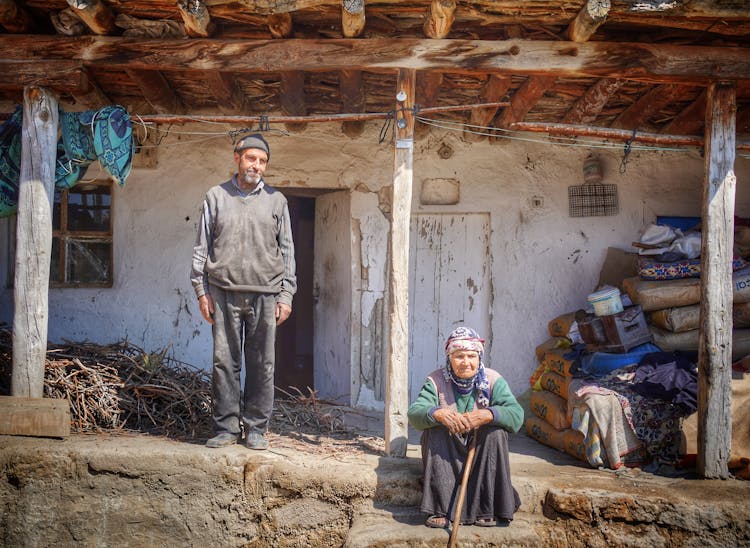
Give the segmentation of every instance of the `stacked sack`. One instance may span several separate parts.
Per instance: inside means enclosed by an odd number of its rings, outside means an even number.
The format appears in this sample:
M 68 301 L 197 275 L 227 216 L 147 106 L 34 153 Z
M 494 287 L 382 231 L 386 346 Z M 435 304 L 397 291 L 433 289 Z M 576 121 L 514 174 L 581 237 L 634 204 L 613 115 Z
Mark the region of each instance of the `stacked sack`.
M 525 419 L 525 429 L 528 435 L 539 442 L 567 453 L 586 462 L 583 434 L 571 428 L 571 421 L 567 405 L 568 391 L 576 364 L 576 358 L 571 355 L 571 341 L 567 336 L 575 320 L 575 313 L 568 313 L 553 319 L 549 324 L 548 329 L 552 338 L 537 347 L 536 354 L 539 365 L 530 380 L 531 388 L 530 409 L 533 414 Z
M 633 302 L 640 305 L 643 311 L 649 315 L 650 330 L 654 338 L 654 343 L 663 351 L 698 351 L 701 290 L 701 281 L 699 277 L 678 277 L 695 274 L 695 269 L 681 269 L 674 263 L 661 263 L 643 258 L 639 262 L 639 276 L 627 278 L 623 281 L 623 288 Z M 732 357 L 734 362 L 750 353 L 750 289 L 750 267 L 745 266 L 734 271 L 732 278 L 733 290 L 733 310 Z M 734 266 L 742 266 L 744 262 L 735 261 Z

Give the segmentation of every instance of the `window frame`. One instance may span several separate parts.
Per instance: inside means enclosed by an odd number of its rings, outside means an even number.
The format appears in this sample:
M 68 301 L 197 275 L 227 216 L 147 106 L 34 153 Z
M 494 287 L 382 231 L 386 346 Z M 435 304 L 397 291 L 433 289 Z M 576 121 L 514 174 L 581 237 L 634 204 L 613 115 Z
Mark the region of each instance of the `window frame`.
M 52 229 L 52 242 L 58 240 L 60 244 L 57 258 L 50 255 L 50 273 L 49 288 L 112 288 L 114 281 L 113 263 L 114 257 L 114 239 L 113 235 L 114 215 L 114 200 L 113 185 L 111 180 L 94 180 L 78 184 L 68 189 L 56 189 L 53 201 L 57 206 L 57 196 L 59 191 L 59 227 L 55 227 L 54 218 Z M 109 228 L 105 231 L 79 230 L 68 230 L 69 193 L 80 191 L 83 185 L 106 187 L 108 191 L 109 201 Z M 105 243 L 109 245 L 109 259 L 108 280 L 99 282 L 77 282 L 68 280 L 68 271 L 67 267 L 70 251 L 69 240 Z M 58 269 L 62 279 L 52 280 L 52 261 L 57 261 Z

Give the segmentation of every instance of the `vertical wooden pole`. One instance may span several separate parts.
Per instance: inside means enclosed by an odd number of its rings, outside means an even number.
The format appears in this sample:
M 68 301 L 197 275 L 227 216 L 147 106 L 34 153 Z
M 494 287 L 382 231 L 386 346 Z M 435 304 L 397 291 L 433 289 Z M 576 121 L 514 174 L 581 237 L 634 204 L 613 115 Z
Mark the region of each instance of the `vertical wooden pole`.
M 385 416 L 385 435 L 386 453 L 392 456 L 405 456 L 408 440 L 407 411 L 408 407 L 408 303 L 409 231 L 412 195 L 414 117 L 413 112 L 416 76 L 415 69 L 399 69 L 397 91 L 393 192 L 390 239 L 388 351 L 387 355 Z
M 701 322 L 699 350 L 698 417 L 698 471 L 704 478 L 727 478 L 729 454 L 731 447 L 731 400 L 732 308 L 733 294 L 731 265 L 732 261 L 736 178 L 733 170 L 735 157 L 735 116 L 736 108 L 734 84 L 711 84 L 708 91 L 705 131 L 705 179 L 702 210 L 701 289 Z
M 52 207 L 54 195 L 54 181 L 58 124 L 58 102 L 47 90 L 37 87 L 27 87 L 24 91 L 24 102 L 21 163 L 17 219 L 14 294 L 13 345 L 13 366 L 11 392 L 13 396 L 39 398 L 43 396 L 45 358 L 47 346 L 48 306 L 48 292 L 52 235 Z

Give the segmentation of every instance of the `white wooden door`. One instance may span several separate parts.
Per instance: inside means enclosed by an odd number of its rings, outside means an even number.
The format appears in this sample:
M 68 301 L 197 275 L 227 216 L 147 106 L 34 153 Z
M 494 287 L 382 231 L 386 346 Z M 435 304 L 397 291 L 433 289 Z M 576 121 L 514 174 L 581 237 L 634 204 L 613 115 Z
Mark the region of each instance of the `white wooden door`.
M 350 396 L 351 362 L 351 271 L 350 209 L 348 192 L 340 191 L 322 195 L 316 198 L 314 276 L 313 294 L 314 306 L 314 377 L 315 389 L 319 397 L 349 403 Z
M 427 375 L 433 370 L 444 365 L 445 360 L 443 348 L 446 337 L 455 328 L 462 325 L 474 328 L 487 341 L 485 356 L 489 355 L 489 346 L 491 342 L 491 326 L 490 317 L 492 301 L 491 272 L 491 260 L 489 243 L 490 219 L 487 213 L 465 214 L 421 214 L 412 216 L 410 241 L 409 360 L 409 388 L 410 402 L 416 397 Z

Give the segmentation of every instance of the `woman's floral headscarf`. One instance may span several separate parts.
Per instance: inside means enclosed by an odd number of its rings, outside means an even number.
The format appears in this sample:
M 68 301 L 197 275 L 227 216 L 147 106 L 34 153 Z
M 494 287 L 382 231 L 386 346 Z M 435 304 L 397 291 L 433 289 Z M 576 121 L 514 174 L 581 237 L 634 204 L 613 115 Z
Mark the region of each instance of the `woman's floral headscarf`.
M 483 362 L 484 340 L 473 329 L 466 327 L 458 327 L 449 335 L 445 345 L 446 363 L 444 374 L 445 380 L 451 382 L 461 394 L 470 394 L 475 388 L 477 392 L 477 406 L 482 407 L 489 407 L 490 387 Z M 474 351 L 479 352 L 479 367 L 475 376 L 469 379 L 462 379 L 454 374 L 450 361 L 450 355 L 457 350 Z

